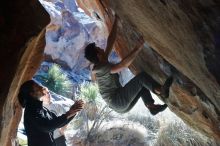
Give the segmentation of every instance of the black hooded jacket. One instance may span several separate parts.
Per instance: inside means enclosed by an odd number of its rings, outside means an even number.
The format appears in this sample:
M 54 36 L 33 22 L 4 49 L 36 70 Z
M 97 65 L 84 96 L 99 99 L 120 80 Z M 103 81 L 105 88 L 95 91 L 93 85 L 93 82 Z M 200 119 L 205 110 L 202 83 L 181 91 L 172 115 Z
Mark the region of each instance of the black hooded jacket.
M 24 113 L 24 126 L 27 134 L 28 140 L 28 146 L 56 146 L 56 145 L 53 138 L 53 132 L 55 129 L 63 127 L 65 125 L 70 122 L 73 118 L 67 119 L 66 113 L 60 116 L 57 117 L 54 113 L 50 112 L 49 110 L 42 106 L 42 102 L 37 100 L 30 100 L 26 105 Z

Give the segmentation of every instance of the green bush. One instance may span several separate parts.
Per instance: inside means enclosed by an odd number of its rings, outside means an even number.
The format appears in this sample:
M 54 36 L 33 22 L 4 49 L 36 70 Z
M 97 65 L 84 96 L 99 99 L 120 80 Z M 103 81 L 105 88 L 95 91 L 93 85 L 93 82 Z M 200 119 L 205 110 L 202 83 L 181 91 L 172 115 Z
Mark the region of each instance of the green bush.
M 80 85 L 80 97 L 81 97 L 89 101 L 93 101 L 93 102 L 97 99 L 98 95 L 98 88 L 97 84 L 93 83 L 84 83 Z
M 50 90 L 60 95 L 62 95 L 68 97 L 69 93 L 73 92 L 72 91 L 72 84 L 70 80 L 66 74 L 62 72 L 61 68 L 56 64 L 54 64 L 49 68 L 48 73 L 43 74 L 39 74 L 34 77 L 34 78 L 40 82 Z
M 27 144 L 28 144 L 26 139 L 18 138 L 18 140 L 19 146 L 27 146 Z
M 97 97 L 99 96 L 98 92 L 98 88 L 97 84 L 93 83 L 90 83 L 86 82 L 80 85 L 80 98 L 82 98 L 86 101 L 85 105 L 85 109 L 84 107 L 87 116 L 90 121 L 91 119 L 91 121 L 95 119 L 97 115 L 98 110 L 97 101 L 96 99 L 98 99 Z

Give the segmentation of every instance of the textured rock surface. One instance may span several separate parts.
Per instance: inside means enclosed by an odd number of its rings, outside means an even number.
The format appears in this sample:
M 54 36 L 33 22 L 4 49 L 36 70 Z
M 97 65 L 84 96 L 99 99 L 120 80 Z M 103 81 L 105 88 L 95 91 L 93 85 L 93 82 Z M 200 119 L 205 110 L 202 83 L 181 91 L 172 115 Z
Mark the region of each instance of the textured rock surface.
M 96 20 L 92 19 L 83 12 L 78 11 L 77 7 L 74 1 L 67 0 L 63 1 L 57 0 L 41 0 L 42 4 L 50 15 L 51 21 L 47 28 L 45 54 L 49 55 L 53 61 L 59 60 L 65 62 L 67 67 L 77 74 L 79 70 L 88 67 L 88 61 L 84 57 L 84 47 L 90 42 L 96 42 L 100 46 L 104 47 L 106 41 L 105 37 L 106 35 L 102 28 L 97 26 Z
M 131 68 L 134 74 L 143 70 L 152 75 L 161 84 L 165 81 L 166 77 L 172 74 L 175 76 L 175 83 L 172 85 L 170 98 L 166 101 L 170 109 L 186 122 L 189 125 L 206 135 L 214 138 L 219 141 L 220 137 L 220 120 L 219 116 L 220 110 L 220 89 L 219 85 L 220 81 L 219 70 L 220 25 L 220 2 L 216 0 L 200 0 L 196 1 L 186 0 L 173 1 L 163 0 L 101 0 L 77 0 L 78 3 L 85 12 L 94 19 L 103 32 L 107 32 L 111 27 L 113 19 L 113 13 L 116 12 L 120 16 L 119 33 L 115 47 L 118 54 L 122 57 L 126 55 L 134 46 L 138 35 L 142 34 L 146 42 L 146 46 L 135 61 Z M 0 145 L 6 146 L 10 146 L 11 138 L 15 137 L 16 127 L 20 118 L 21 109 L 18 105 L 16 98 L 19 85 L 25 80 L 31 78 L 38 67 L 42 56 L 44 45 L 44 31 L 41 32 L 39 36 L 31 39 L 31 37 L 38 35 L 41 30 L 49 23 L 49 17 L 42 8 L 38 1 L 29 1 L 23 0 L 14 2 L 5 1 L 1 4 L 0 13 L 0 43 L 1 51 L 0 56 L 1 60 L 0 85 Z M 60 40 L 59 34 L 61 29 L 65 36 L 72 39 L 74 34 L 80 34 L 78 29 L 82 30 L 80 24 L 78 24 L 68 11 L 77 11 L 71 0 L 66 0 L 62 1 L 54 1 L 57 9 L 68 10 L 61 13 L 55 10 L 50 13 L 52 19 L 48 29 L 47 35 L 51 36 L 53 43 Z M 61 26 L 56 20 L 61 19 L 61 14 L 67 15 L 67 22 L 72 21 L 69 29 L 68 22 L 66 27 Z M 78 40 L 82 39 L 85 34 L 81 33 L 82 37 Z M 77 28 L 75 31 L 70 28 Z M 27 46 L 24 45 L 30 40 Z M 48 4 L 52 1 L 47 0 Z
M 17 96 L 18 88 L 20 84 L 26 80 L 31 78 L 36 71 L 39 65 L 42 58 L 43 53 L 45 44 L 44 38 L 45 34 L 45 29 L 43 32 L 42 30 L 49 22 L 49 16 L 39 2 L 34 0 L 24 0 L 20 1 L 5 1 L 1 4 L 0 9 L 0 31 L 1 29 L 0 38 L 0 65 L 1 69 L 0 74 L 0 146 L 10 146 L 12 141 L 15 136 L 18 123 L 20 119 L 21 113 L 21 108 L 18 104 L 16 96 Z
M 144 70 L 153 76 L 158 82 L 162 84 L 167 76 L 173 74 L 176 80 L 171 89 L 171 96 L 167 101 L 169 108 L 185 121 L 189 125 L 203 133 L 220 141 L 220 120 L 219 116 L 220 108 L 220 89 L 219 84 L 220 78 L 219 73 L 219 42 L 220 10 L 219 1 L 211 0 L 192 1 L 188 0 L 184 1 L 170 1 L 162 0 L 158 1 L 150 0 L 128 0 L 105 0 L 101 1 L 77 0 L 78 4 L 88 14 L 93 17 L 96 16 L 106 27 L 110 28 L 112 21 L 112 15 L 115 11 L 119 16 L 121 20 L 119 35 L 116 46 L 116 51 L 123 57 L 128 53 L 135 44 L 135 40 L 137 36 L 142 34 L 146 42 L 149 47 L 145 47 L 142 52 L 136 60 L 131 68 L 134 72 Z

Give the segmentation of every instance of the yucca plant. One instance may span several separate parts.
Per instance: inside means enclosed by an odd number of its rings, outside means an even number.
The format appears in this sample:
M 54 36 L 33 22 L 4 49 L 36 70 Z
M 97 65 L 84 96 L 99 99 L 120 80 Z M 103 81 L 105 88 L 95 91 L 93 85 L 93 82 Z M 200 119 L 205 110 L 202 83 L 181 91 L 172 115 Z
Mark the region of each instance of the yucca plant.
M 96 102 L 96 100 L 98 96 L 98 88 L 97 84 L 93 83 L 83 83 L 82 85 L 81 83 L 80 90 L 80 97 L 86 100 L 85 109 L 87 115 L 89 120 L 94 120 L 96 116 L 98 109 Z
M 84 142 L 82 142 L 86 145 L 90 145 L 90 142 L 95 140 L 100 127 L 104 121 L 108 118 L 111 112 L 111 110 L 104 104 L 100 102 L 103 102 L 99 100 L 100 95 L 98 92 L 98 87 L 96 83 L 84 82 L 86 83 L 84 83 L 80 85 L 79 94 L 77 98 L 83 99 L 85 101 L 85 105 L 84 108 L 77 118 L 79 119 L 74 118 L 73 121 L 71 128 L 72 127 L 75 129 L 80 129 L 79 135 L 81 136 L 79 137 L 85 137 Z M 83 119 L 81 118 L 82 116 L 83 118 Z
M 98 95 L 98 87 L 96 83 L 84 83 L 80 85 L 80 96 L 88 101 L 93 101 L 93 102 L 97 99 Z
M 27 146 L 28 142 L 27 144 L 27 140 L 19 138 L 18 137 L 19 146 Z
M 56 64 L 54 64 L 49 68 L 48 73 L 43 74 L 39 74 L 34 77 L 34 78 L 40 82 L 50 90 L 58 94 L 68 97 L 69 94 L 72 90 L 72 84 L 70 80 L 67 75 L 63 72 L 62 73 L 61 67 Z

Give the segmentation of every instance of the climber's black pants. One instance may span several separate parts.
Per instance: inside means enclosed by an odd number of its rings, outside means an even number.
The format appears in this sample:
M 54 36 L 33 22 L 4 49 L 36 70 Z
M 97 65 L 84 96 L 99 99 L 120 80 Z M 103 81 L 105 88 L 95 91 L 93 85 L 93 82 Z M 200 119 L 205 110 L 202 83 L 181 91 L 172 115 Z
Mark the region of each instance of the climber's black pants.
M 144 72 L 142 72 L 129 81 L 125 86 L 118 89 L 117 90 L 110 98 L 109 101 L 109 106 L 117 112 L 121 113 L 125 113 L 129 111 L 136 103 L 140 97 L 141 97 L 145 105 L 152 104 L 154 103 L 154 99 L 152 97 L 150 93 L 150 91 L 155 91 L 152 89 L 159 88 L 160 86 L 151 76 Z

